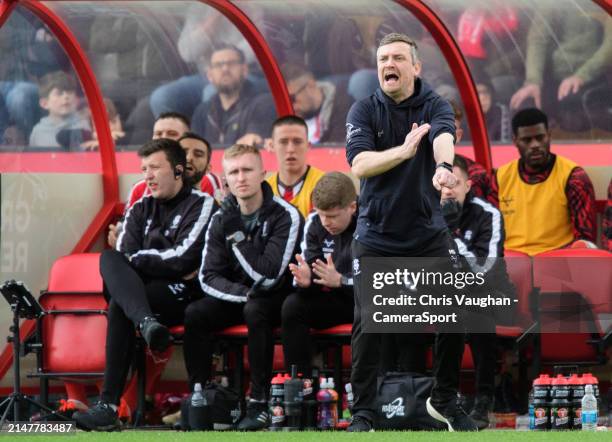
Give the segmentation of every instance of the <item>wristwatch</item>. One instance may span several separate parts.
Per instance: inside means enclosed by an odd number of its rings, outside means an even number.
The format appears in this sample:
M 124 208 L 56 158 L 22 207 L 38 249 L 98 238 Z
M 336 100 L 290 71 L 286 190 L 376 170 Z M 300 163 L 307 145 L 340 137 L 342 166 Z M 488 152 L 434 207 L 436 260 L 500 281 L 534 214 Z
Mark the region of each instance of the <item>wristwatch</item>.
M 441 167 L 447 170 L 452 173 L 453 171 L 453 165 L 447 162 L 441 162 L 436 165 L 436 169 Z
M 227 237 L 227 241 L 228 240 L 233 244 L 237 244 L 245 240 L 245 235 L 242 231 L 238 230 L 232 234 Z
M 341 278 L 341 285 L 343 286 L 347 286 L 352 285 L 352 281 L 348 278 L 346 276 L 342 275 Z

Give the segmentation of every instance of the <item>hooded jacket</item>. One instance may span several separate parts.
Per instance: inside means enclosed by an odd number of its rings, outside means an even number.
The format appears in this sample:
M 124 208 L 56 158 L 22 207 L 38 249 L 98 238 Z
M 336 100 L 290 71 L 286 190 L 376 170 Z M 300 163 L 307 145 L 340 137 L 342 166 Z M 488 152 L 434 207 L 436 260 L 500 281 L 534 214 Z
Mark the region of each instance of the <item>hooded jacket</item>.
M 429 123 L 431 128 L 427 136 L 422 139 L 414 157 L 401 163 L 384 173 L 360 180 L 359 216 L 354 238 L 365 246 L 383 253 L 405 256 L 416 256 L 427 246 L 428 242 L 446 228 L 440 209 L 439 196 L 432 183 L 436 164 L 433 151 L 433 140 L 442 133 L 455 135 L 454 116 L 451 105 L 430 89 L 426 83 L 417 78 L 413 95 L 397 104 L 379 88 L 369 97 L 355 103 L 351 108 L 347 117 L 347 159 L 350 165 L 359 153 L 367 151 L 383 151 L 403 144 L 413 124 Z
M 299 245 L 303 224 L 303 219 L 298 210 L 278 196 L 274 196 L 268 182 L 262 182 L 262 189 L 264 198 L 255 225 L 251 231 L 243 231 L 246 239 L 234 245 L 225 238 L 222 211 L 218 211 L 213 217 L 206 235 L 206 243 L 203 251 L 199 279 L 202 290 L 208 295 L 230 302 L 243 303 L 247 301 L 247 294 L 251 288 L 263 278 L 262 286 L 278 287 L 287 274 L 288 264 L 293 258 Z

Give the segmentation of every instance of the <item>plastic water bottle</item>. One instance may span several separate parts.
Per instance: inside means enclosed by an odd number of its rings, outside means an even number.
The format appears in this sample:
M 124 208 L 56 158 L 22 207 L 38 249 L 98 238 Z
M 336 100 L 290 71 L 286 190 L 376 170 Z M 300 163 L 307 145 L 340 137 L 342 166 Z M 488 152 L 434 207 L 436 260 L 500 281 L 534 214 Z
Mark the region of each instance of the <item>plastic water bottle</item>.
M 197 382 L 194 386 L 194 390 L 191 398 L 191 402 L 189 410 L 189 423 L 192 431 L 212 430 L 213 426 L 212 421 L 209 417 L 210 408 L 209 407 L 206 398 L 203 393 L 201 384 Z
M 352 414 L 352 410 L 354 402 L 354 394 L 352 390 L 352 385 L 348 382 L 345 386 L 347 404 L 349 415 L 347 416 L 342 416 L 348 418 Z
M 534 392 L 533 388 L 532 388 L 529 394 L 528 405 L 528 414 L 529 420 L 528 429 L 530 430 L 534 430 L 535 428 L 535 420 L 534 399 Z
M 594 395 L 593 385 L 587 384 L 585 387 L 585 394 L 582 399 L 582 408 L 581 412 L 582 430 L 585 431 L 595 431 L 597 427 L 598 415 L 597 401 Z

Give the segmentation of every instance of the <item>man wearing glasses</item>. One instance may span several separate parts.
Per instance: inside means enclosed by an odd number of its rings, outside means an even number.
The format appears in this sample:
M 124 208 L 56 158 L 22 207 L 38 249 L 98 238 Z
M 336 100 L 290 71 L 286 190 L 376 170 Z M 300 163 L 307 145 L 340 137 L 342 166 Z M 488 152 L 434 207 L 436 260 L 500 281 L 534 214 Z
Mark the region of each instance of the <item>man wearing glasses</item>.
M 212 53 L 209 60 L 207 71 L 207 77 L 210 83 L 216 88 L 217 92 L 211 99 L 198 105 L 192 118 L 192 130 L 212 143 L 219 145 L 229 145 L 235 143 L 253 145 L 261 145 L 264 138 L 268 136 L 271 124 L 275 117 L 273 102 L 269 94 L 258 94 L 254 85 L 247 80 L 248 69 L 243 52 L 233 45 L 225 44 L 217 47 Z

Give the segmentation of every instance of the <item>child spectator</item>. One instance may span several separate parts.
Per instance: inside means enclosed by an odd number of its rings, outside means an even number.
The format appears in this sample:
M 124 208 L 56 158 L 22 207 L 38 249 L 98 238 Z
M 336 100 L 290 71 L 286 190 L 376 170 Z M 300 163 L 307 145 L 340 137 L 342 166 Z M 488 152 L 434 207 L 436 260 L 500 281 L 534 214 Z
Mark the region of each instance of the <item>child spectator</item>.
M 489 137 L 491 142 L 510 142 L 511 138 L 511 129 L 509 112 L 507 106 L 495 101 L 495 91 L 491 83 L 488 79 L 476 80 L 476 87 L 479 99 L 484 115 L 487 127 Z
M 95 151 L 99 150 L 99 142 L 97 133 L 91 116 L 91 113 L 88 108 L 86 114 L 91 123 L 92 130 L 80 129 L 75 129 L 71 127 L 64 128 L 58 132 L 56 138 L 61 147 L 67 150 L 75 150 L 78 146 L 80 150 L 87 151 Z M 112 100 L 105 98 L 103 100 L 106 108 L 111 134 L 116 146 L 121 143 L 124 143 L 125 137 L 125 133 L 123 129 L 121 119 Z
M 62 129 L 81 129 L 90 130 L 88 121 L 77 113 L 78 100 L 76 95 L 77 87 L 75 79 L 62 71 L 55 71 L 42 77 L 39 88 L 40 100 L 40 106 L 48 112 L 48 116 L 42 118 L 34 127 L 30 136 L 30 147 L 61 147 L 56 137 Z M 70 147 L 75 146 L 71 143 Z

